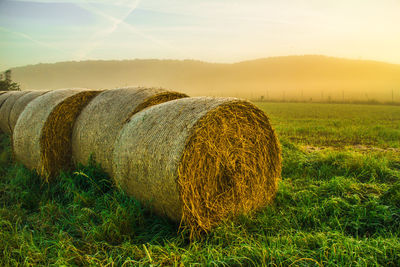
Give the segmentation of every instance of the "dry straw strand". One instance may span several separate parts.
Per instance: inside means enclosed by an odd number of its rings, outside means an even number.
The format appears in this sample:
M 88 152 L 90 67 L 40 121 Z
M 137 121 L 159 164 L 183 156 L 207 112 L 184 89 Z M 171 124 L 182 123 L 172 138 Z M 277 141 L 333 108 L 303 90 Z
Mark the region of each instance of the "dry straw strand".
M 72 138 L 72 151 L 74 162 L 87 165 L 90 155 L 107 173 L 111 174 L 112 170 L 112 157 L 113 145 L 117 136 L 123 125 L 132 115 L 150 106 L 178 98 L 187 97 L 187 95 L 162 89 L 154 88 L 131 87 L 104 91 L 98 95 L 82 110 L 75 123 Z
M 7 134 L 11 134 L 12 133 L 11 129 L 9 125 L 9 117 L 12 109 L 15 103 L 19 98 L 28 93 L 30 92 L 28 91 L 10 91 L 7 98 L 3 103 L 0 108 L 0 127 L 3 132 Z
M 117 183 L 128 193 L 151 206 L 160 214 L 164 214 L 190 228 L 193 237 L 201 232 L 208 231 L 222 220 L 238 214 L 250 212 L 268 204 L 275 196 L 281 171 L 281 152 L 278 139 L 265 114 L 251 103 L 233 98 L 220 98 L 199 97 L 181 99 L 154 106 L 134 115 L 129 123 L 124 126 L 115 144 L 113 156 L 113 176 Z
M 74 121 L 81 110 L 99 91 L 80 89 L 64 89 L 49 92 L 33 100 L 24 110 L 21 114 L 15 126 L 13 137 L 13 145 L 15 157 L 27 167 L 35 170 L 45 178 L 48 179 L 56 175 L 62 170 L 68 169 L 71 165 L 71 136 Z

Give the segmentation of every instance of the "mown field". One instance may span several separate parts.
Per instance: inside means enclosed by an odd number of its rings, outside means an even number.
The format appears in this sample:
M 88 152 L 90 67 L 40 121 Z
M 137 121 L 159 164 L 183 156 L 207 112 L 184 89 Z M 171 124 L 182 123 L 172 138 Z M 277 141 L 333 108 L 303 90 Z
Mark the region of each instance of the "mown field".
M 400 108 L 392 106 L 270 103 L 255 103 L 268 114 L 279 135 L 283 150 L 283 176 L 274 204 L 258 212 L 227 221 L 203 238 L 190 242 L 188 232 L 178 232 L 178 225 L 154 214 L 113 186 L 112 181 L 93 165 L 79 168 L 71 173 L 63 173 L 54 184 L 42 184 L 39 177 L 19 164 L 13 163 L 9 137 L 2 135 L 0 146 L 0 266 L 29 265 L 76 265 L 81 266 L 106 265 L 110 266 L 161 265 L 257 266 L 262 265 L 295 266 L 370 266 L 375 265 L 400 266 Z

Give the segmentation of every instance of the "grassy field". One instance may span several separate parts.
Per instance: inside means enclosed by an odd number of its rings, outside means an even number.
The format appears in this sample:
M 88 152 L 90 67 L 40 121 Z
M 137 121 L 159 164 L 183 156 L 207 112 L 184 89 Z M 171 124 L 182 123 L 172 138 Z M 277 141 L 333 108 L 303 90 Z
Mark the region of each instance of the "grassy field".
M 355 146 L 359 145 L 383 148 L 400 148 L 400 110 L 399 106 L 377 105 L 328 104 L 292 103 L 260 103 L 256 104 L 268 114 L 280 136 L 296 144 L 315 146 L 330 146 L 342 148 L 348 146 Z
M 190 243 L 187 232 L 177 233 L 178 225 L 155 215 L 133 199 L 114 188 L 109 178 L 93 165 L 79 168 L 74 172 L 61 174 L 57 183 L 42 185 L 39 177 L 18 164 L 12 163 L 9 139 L 1 135 L 0 175 L 0 265 L 97 265 L 120 266 L 143 265 L 171 265 L 250 266 L 267 265 L 290 266 L 366 266 L 377 265 L 400 266 L 400 133 L 400 108 L 388 106 L 274 103 L 255 103 L 266 111 L 279 134 L 283 150 L 283 178 L 274 204 L 256 213 L 225 222 L 207 236 Z

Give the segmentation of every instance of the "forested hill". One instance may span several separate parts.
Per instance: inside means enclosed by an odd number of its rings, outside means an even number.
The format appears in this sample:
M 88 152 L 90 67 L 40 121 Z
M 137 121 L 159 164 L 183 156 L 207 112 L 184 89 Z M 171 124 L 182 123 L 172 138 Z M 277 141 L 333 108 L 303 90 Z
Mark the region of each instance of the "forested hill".
M 145 86 L 162 87 L 181 91 L 194 96 L 201 95 L 246 97 L 254 99 L 262 97 L 266 99 L 305 100 L 359 100 L 363 101 L 375 99 L 381 101 L 400 101 L 400 65 L 391 64 L 373 61 L 344 59 L 322 56 L 289 56 L 260 59 L 231 64 L 211 63 L 191 60 L 153 60 L 93 61 L 69 62 L 63 62 L 51 64 L 41 64 L 19 67 L 12 69 L 13 79 L 21 84 L 22 88 L 30 90 L 68 88 L 73 87 L 102 88 L 106 89 L 130 86 Z

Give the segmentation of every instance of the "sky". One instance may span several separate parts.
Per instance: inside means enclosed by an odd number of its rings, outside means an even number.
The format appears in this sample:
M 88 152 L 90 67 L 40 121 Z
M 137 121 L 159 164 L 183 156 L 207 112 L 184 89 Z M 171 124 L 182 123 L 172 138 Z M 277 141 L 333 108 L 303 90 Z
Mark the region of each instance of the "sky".
M 0 0 L 0 70 L 22 65 L 68 61 L 150 58 L 169 59 L 193 59 L 214 62 L 237 62 L 251 59 L 277 56 L 315 54 L 358 59 L 369 59 L 400 64 L 400 0 L 237 0 L 60 0 Z

